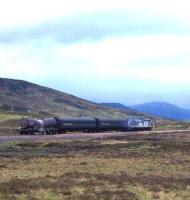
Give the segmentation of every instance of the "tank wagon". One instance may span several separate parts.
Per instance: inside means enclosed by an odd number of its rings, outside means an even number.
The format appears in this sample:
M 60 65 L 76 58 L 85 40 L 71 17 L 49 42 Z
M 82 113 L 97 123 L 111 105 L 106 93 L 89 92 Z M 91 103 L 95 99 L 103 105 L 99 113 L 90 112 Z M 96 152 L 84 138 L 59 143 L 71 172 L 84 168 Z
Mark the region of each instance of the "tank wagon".
M 154 122 L 149 119 L 139 118 L 117 119 L 94 118 L 89 117 L 87 118 L 69 118 L 53 117 L 51 118 L 37 119 L 33 119 L 23 118 L 20 123 L 20 134 L 59 134 L 69 132 L 79 132 L 77 131 L 86 132 L 93 132 L 114 131 L 127 131 L 140 130 L 138 131 L 145 130 L 152 130 L 154 126 Z

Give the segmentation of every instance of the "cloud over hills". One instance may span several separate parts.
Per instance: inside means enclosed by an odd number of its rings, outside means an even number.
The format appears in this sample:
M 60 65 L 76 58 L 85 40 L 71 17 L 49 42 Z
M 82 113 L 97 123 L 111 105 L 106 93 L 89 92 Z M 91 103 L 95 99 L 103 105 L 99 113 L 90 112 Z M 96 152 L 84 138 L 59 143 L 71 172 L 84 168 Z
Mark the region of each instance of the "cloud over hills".
M 133 104 L 138 103 L 145 100 L 150 101 L 154 97 L 158 100 L 175 101 L 184 106 L 188 105 L 188 100 L 181 99 L 176 95 L 180 93 L 182 97 L 189 92 L 190 84 L 188 76 L 190 72 L 190 60 L 189 56 L 190 50 L 190 30 L 189 23 L 190 17 L 188 1 L 171 0 L 155 2 L 148 0 L 144 0 L 124 1 L 120 0 L 111 2 L 107 0 L 91 2 L 83 0 L 59 1 L 61 0 L 47 1 L 39 1 L 35 0 L 31 2 L 20 0 L 13 1 L 7 0 L 0 9 L 0 62 L 1 76 L 6 77 L 22 79 L 42 84 L 66 91 L 91 100 L 105 101 L 108 96 L 110 101 L 114 101 L 126 103 L 126 99 L 133 99 Z

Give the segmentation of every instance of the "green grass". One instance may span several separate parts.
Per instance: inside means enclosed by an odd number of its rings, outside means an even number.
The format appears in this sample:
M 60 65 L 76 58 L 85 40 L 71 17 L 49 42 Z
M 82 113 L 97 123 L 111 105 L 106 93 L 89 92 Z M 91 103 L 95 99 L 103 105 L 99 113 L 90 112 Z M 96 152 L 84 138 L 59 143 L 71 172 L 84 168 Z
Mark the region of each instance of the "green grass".
M 4 112 L 0 112 L 0 122 L 6 121 L 9 120 L 20 119 L 21 117 L 21 115 L 19 114 Z
M 190 135 L 188 135 L 189 139 L 182 137 L 174 138 L 170 137 L 170 141 L 161 138 L 155 141 L 154 136 L 152 141 L 148 138 L 144 137 L 136 140 L 130 138 L 122 140 L 84 141 L 86 140 L 78 141 L 42 142 L 26 142 L 22 143 L 18 142 L 0 143 L 0 199 L 69 199 L 99 199 L 110 200 L 121 199 L 125 200 L 129 199 L 133 200 L 138 199 L 142 200 L 157 199 L 179 200 L 190 199 L 190 140 Z

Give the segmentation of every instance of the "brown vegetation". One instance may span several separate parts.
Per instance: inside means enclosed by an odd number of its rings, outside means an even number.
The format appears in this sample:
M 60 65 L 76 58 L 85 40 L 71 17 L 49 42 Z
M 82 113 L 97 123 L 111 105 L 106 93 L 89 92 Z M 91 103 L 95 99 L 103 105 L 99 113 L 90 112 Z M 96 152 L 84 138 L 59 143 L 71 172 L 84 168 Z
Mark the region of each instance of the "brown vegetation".
M 130 199 L 173 199 L 190 199 L 190 134 L 186 133 L 179 135 L 165 133 L 168 139 L 161 134 L 157 134 L 156 139 L 154 134 L 148 136 L 144 135 L 139 138 L 124 138 L 98 141 L 94 140 L 49 142 L 29 142 L 21 143 L 19 142 L 5 143 L 0 144 L 0 158 L 1 162 L 0 167 L 0 199 L 97 199 L 112 200 L 121 199 L 125 200 Z

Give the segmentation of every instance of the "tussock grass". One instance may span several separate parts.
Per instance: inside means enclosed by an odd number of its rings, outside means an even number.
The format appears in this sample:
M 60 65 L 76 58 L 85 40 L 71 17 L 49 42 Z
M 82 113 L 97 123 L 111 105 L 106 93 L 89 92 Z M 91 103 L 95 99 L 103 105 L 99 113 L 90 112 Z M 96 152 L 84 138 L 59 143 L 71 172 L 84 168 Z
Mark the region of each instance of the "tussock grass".
M 137 140 L 128 138 L 123 140 L 81 141 L 40 142 L 8 143 L 0 144 L 0 199 L 83 199 L 102 199 L 108 200 L 124 199 L 122 200 L 149 199 L 190 199 L 190 142 L 182 137 L 177 139 L 165 140 L 163 138 L 159 140 L 150 140 L 145 137 Z

